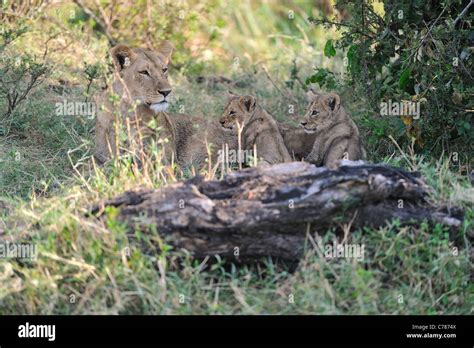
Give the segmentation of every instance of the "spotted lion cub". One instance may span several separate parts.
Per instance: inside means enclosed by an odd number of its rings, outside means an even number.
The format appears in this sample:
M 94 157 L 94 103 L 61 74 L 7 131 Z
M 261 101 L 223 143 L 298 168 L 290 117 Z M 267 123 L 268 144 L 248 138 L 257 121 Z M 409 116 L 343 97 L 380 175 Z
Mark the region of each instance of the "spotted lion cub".
M 300 124 L 306 133 L 315 135 L 315 140 L 311 151 L 307 157 L 306 160 L 319 166 L 325 166 L 332 169 L 337 167 L 340 160 L 349 160 L 353 161 L 365 159 L 366 154 L 362 144 L 357 126 L 346 112 L 342 106 L 339 95 L 332 93 L 324 95 L 316 93 L 310 90 L 308 94 L 309 103 L 304 117 Z

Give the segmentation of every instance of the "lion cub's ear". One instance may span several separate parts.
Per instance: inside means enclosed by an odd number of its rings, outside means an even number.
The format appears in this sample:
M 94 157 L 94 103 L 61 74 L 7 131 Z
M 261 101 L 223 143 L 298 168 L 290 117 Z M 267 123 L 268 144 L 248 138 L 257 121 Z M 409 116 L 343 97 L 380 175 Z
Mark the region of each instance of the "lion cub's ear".
M 236 94 L 231 91 L 227 91 L 226 94 L 228 101 L 234 100 L 235 99 L 239 97 L 240 96 Z
M 160 44 L 158 48 L 158 52 L 160 52 L 165 58 L 165 62 L 164 62 L 166 65 L 170 63 L 172 53 L 174 49 L 174 46 L 167 40 L 163 40 Z
M 340 105 L 340 96 L 334 93 L 331 93 L 326 96 L 325 97 L 324 102 L 330 110 L 335 111 L 336 111 L 339 109 Z
M 309 102 L 311 102 L 315 100 L 319 97 L 320 97 L 320 94 L 316 93 L 313 89 L 309 89 L 306 94 L 307 100 Z
M 132 49 L 125 45 L 121 44 L 119 44 L 112 48 L 110 51 L 111 56 L 113 60 L 115 66 L 118 71 L 121 71 L 127 67 L 130 66 L 133 61 L 136 57 L 136 55 L 133 51 Z
M 256 106 L 256 101 L 255 97 L 248 95 L 246 96 L 240 97 L 240 103 L 245 110 L 249 112 L 253 112 L 255 110 Z

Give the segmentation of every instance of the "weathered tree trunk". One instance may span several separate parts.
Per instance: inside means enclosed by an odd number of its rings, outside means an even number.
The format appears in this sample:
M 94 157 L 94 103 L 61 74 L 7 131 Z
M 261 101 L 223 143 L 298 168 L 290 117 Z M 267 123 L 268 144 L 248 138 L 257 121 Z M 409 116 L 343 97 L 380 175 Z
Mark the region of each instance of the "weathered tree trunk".
M 440 223 L 455 229 L 462 224 L 462 212 L 458 210 L 447 212 L 430 205 L 427 200 L 429 188 L 417 174 L 384 165 L 343 166 L 336 170 L 322 169 L 301 161 L 260 168 L 253 168 L 230 173 L 221 181 L 204 181 L 199 178 L 153 190 L 130 191 L 111 200 L 98 204 L 91 211 L 99 217 L 105 206 L 119 207 L 118 219 L 127 223 L 131 230 L 150 231 L 150 226 L 154 225 L 159 234 L 175 247 L 186 249 L 197 257 L 217 254 L 221 256 L 235 258 L 234 252 L 238 250 L 238 261 L 247 261 L 263 256 L 270 256 L 297 261 L 301 256 L 308 231 L 324 232 L 328 228 L 350 220 L 352 229 L 364 226 L 378 227 L 397 217 L 404 224 L 418 224 L 425 219 L 430 223 Z

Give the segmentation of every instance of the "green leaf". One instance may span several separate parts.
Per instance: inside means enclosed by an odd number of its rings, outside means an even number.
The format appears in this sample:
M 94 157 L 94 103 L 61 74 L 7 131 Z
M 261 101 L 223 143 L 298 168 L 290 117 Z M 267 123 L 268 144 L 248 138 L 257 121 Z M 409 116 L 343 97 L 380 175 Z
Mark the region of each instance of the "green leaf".
M 218 19 L 216 22 L 216 26 L 219 28 L 224 28 L 226 25 L 226 21 L 223 19 Z
M 403 90 L 408 82 L 408 80 L 411 74 L 411 70 L 410 68 L 406 68 L 402 73 L 399 79 L 399 87 L 402 91 Z
M 336 51 L 334 47 L 331 39 L 328 39 L 326 43 L 324 49 L 324 55 L 327 57 L 332 57 L 336 55 Z
M 356 48 L 356 46 L 355 45 L 351 45 L 348 50 L 347 55 L 349 66 L 353 66 L 352 65 L 354 61 L 354 59 Z
M 314 83 L 323 84 L 324 84 L 324 80 L 325 80 L 328 74 L 327 70 L 322 68 L 320 69 L 316 69 L 316 72 L 306 80 L 306 84 Z

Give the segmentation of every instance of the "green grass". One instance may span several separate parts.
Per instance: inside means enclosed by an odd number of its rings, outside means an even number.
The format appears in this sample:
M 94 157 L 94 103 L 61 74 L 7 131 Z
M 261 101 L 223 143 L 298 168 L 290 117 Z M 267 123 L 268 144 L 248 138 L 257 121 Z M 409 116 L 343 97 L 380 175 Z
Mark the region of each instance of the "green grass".
M 469 279 L 471 263 L 469 256 L 471 246 L 466 236 L 473 226 L 473 211 L 474 191 L 467 179 L 452 172 L 447 161 L 430 163 L 417 157 L 393 157 L 389 163 L 404 166 L 411 165 L 424 174 L 428 183 L 434 187 L 432 198 L 435 202 L 450 206 L 460 205 L 466 209 L 466 221 L 458 236 L 451 236 L 439 226 L 433 229 L 423 225 L 419 228 L 401 227 L 395 222 L 383 228 L 358 230 L 350 235 L 348 243 L 365 245 L 365 258 L 361 262 L 345 258 L 329 260 L 323 257 L 309 240 L 305 255 L 294 272 L 286 265 L 267 259 L 253 265 L 230 265 L 219 259 L 196 260 L 181 250 L 173 250 L 155 233 L 127 235 L 125 227 L 115 221 L 113 208 L 107 212 L 108 218 L 101 222 L 84 216 L 91 204 L 137 186 L 160 188 L 165 182 L 155 173 L 163 169 L 157 165 L 148 173 L 135 172 L 126 159 L 95 170 L 90 161 L 91 134 L 73 119 L 63 119 L 57 124 L 51 124 L 50 110 L 36 116 L 36 129 L 44 138 L 56 134 L 51 140 L 32 146 L 31 139 L 15 139 L 2 145 L 12 153 L 18 148 L 26 155 L 19 161 L 7 153 L 2 156 L 7 175 L 3 175 L 0 188 L 4 194 L 1 224 L 2 238 L 33 243 L 38 247 L 38 259 L 23 262 L 11 259 L 0 259 L 0 313 L 57 314 L 361 314 L 472 314 L 472 286 Z M 224 103 L 224 87 L 205 90 L 201 86 L 176 77 L 176 93 L 180 98 L 174 108 L 182 101 L 187 109 L 208 117 L 218 117 Z M 285 102 L 263 75 L 256 75 L 247 89 L 233 89 L 241 93 L 257 93 L 263 104 L 281 120 L 287 117 L 281 107 Z M 326 243 L 331 243 L 335 235 L 330 231 L 323 237 Z M 75 127 L 85 131 L 65 131 Z M 159 252 L 155 246 L 158 242 L 163 246 Z M 74 149 L 71 160 L 66 155 Z M 80 163 L 75 172 L 71 166 Z M 16 132 L 30 132 L 28 128 Z
M 25 238 L 39 246 L 39 259 L 23 264 L 13 261 L 2 261 L 0 265 L 2 284 L 0 311 L 4 314 L 22 313 L 39 314 L 134 314 L 138 313 L 161 314 L 374 314 L 382 313 L 399 314 L 470 314 L 472 304 L 472 289 L 469 284 L 469 263 L 468 250 L 463 247 L 455 257 L 452 250 L 453 246 L 441 228 L 432 231 L 425 225 L 419 229 L 401 228 L 395 223 L 379 230 L 355 231 L 349 241 L 366 245 L 366 256 L 362 262 L 346 259 L 327 260 L 310 247 L 294 273 L 290 273 L 281 265 L 276 265 L 269 259 L 255 266 L 224 265 L 220 259 L 194 260 L 183 252 L 165 248 L 160 252 L 141 247 L 159 239 L 158 234 L 154 235 L 128 237 L 123 226 L 114 221 L 113 212 L 109 212 L 111 218 L 103 224 L 84 219 L 84 208 L 70 208 L 71 198 L 57 197 L 41 203 L 41 207 L 22 207 L 17 212 L 24 220 L 17 232 L 28 230 Z M 329 234 L 325 237 L 329 242 L 334 235 Z M 67 196 L 74 197 L 74 189 Z M 404 303 L 398 302 L 401 294 Z

